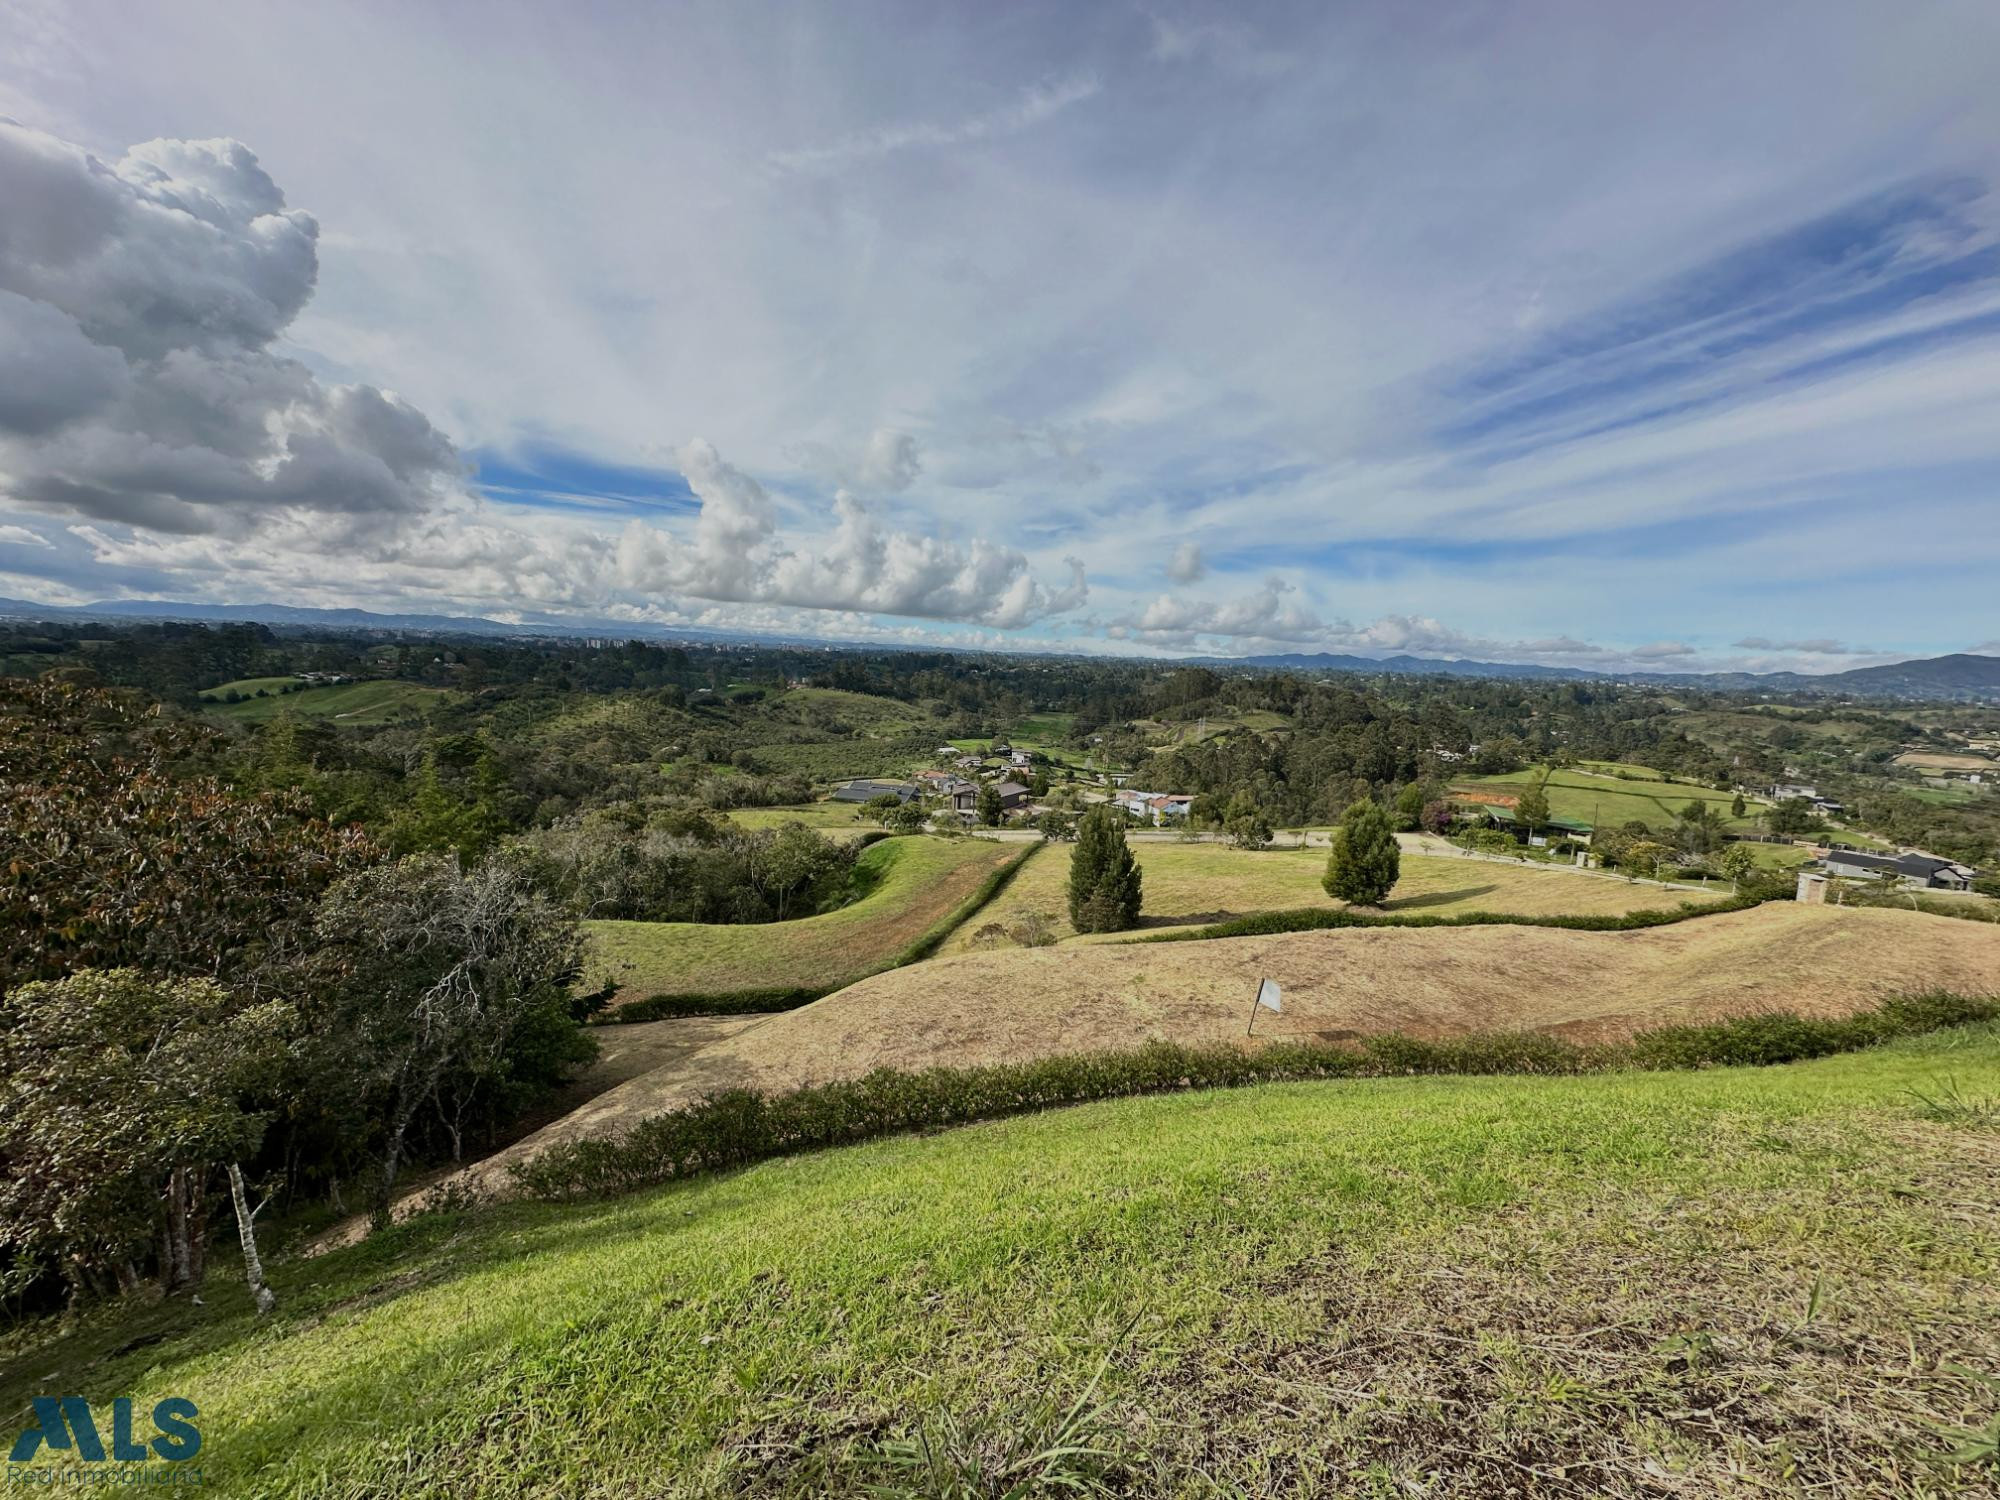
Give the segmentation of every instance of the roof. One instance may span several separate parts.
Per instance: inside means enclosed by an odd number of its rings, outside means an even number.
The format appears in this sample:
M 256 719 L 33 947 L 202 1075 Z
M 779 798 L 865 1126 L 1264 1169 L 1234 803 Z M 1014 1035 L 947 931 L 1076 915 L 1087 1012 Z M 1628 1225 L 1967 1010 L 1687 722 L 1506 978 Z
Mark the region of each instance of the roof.
M 907 783 L 872 780 L 859 780 L 844 784 L 836 788 L 831 795 L 831 800 L 843 802 L 866 802 L 881 796 L 894 796 L 901 800 L 907 800 L 916 793 L 914 787 Z
M 1028 788 L 1010 780 L 1003 780 L 996 785 L 996 791 L 1003 797 L 1027 795 Z
M 1848 849 L 1829 850 L 1826 861 L 1829 866 L 1839 864 L 1861 869 L 1897 874 L 1926 881 L 1942 872 L 1954 871 L 1959 868 L 1954 862 L 1917 854 L 1907 854 L 1896 856 L 1877 855 Z

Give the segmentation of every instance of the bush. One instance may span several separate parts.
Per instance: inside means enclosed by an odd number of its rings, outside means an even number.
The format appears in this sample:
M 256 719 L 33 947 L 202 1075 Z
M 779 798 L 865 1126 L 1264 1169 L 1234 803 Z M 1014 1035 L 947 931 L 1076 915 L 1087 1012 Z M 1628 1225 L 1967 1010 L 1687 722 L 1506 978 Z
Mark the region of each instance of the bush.
M 1136 938 L 1130 942 L 1181 942 L 1350 927 L 1434 927 L 1514 925 L 1585 931 L 1627 931 L 1666 925 L 1693 918 L 1750 909 L 1769 898 L 1747 894 L 1733 899 L 1709 903 L 1682 902 L 1672 909 L 1610 914 L 1530 916 L 1505 913 L 1472 912 L 1453 915 L 1374 913 L 1345 909 L 1310 908 L 1263 912 L 1203 927 Z

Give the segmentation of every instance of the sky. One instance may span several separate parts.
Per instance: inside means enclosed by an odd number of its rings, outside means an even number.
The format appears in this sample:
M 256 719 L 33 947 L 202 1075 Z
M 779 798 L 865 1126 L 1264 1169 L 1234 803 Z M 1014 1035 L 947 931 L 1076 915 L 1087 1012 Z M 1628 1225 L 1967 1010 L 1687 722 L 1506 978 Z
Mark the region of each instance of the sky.
M 1618 670 L 1831 670 L 2000 644 L 2000 7 L 1983 0 L 1731 4 L 912 4 L 100 3 L 0 0 L 0 596 L 57 604 L 127 597 L 637 622 L 930 645 L 1160 656 L 1401 652 Z

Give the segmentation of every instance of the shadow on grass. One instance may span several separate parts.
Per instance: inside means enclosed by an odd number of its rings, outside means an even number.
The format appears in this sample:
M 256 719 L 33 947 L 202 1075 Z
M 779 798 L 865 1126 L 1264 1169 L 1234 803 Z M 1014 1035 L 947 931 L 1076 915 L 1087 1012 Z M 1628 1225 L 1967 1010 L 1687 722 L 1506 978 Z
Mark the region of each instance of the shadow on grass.
M 1430 907 L 1449 905 L 1491 894 L 1499 889 L 1498 885 L 1489 884 L 1442 891 L 1390 900 L 1385 903 L 1383 909 L 1394 912 Z

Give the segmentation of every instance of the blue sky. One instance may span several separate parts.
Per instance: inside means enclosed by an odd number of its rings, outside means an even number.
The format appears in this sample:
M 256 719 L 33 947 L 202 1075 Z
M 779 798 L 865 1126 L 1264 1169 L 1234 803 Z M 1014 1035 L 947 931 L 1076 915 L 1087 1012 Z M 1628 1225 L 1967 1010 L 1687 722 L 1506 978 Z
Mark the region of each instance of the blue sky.
M 1579 665 L 1834 669 L 1888 657 L 2000 646 L 2000 9 L 1985 3 L 1630 6 L 704 5 L 30 4 L 0 17 L 0 175 L 34 233 L 0 231 L 0 327 L 24 354 L 0 357 L 0 594 L 63 602 L 121 594 L 649 620 L 905 641 L 1154 654 L 1397 650 Z

